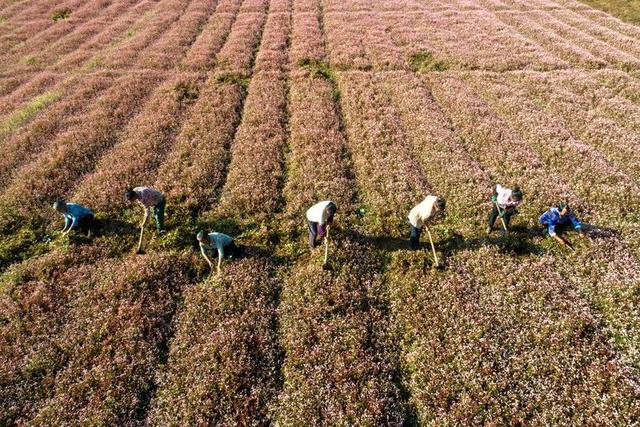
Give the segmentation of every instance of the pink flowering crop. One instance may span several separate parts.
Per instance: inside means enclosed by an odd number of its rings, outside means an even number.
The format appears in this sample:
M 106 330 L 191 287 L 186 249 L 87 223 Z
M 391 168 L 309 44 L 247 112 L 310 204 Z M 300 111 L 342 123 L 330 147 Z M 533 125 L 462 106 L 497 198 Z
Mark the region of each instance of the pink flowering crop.
M 291 115 L 289 121 L 290 132 L 288 162 L 287 168 L 288 174 L 284 189 L 287 211 L 298 224 L 305 210 L 317 201 L 330 199 L 336 202 L 340 212 L 349 212 L 353 193 L 353 183 L 348 174 L 348 162 L 344 154 L 346 142 L 340 128 L 338 113 L 332 95 L 334 89 L 329 81 L 321 78 L 314 78 L 305 72 L 299 72 L 292 76 L 289 95 Z
M 290 0 L 279 0 L 281 1 L 271 3 L 270 11 L 263 31 L 262 38 L 259 49 L 256 55 L 254 72 L 267 71 L 285 71 L 288 64 L 288 46 L 291 30 L 291 19 Z M 272 12 L 272 9 L 279 10 L 285 7 L 285 11 Z
M 196 0 L 191 2 L 171 29 L 162 35 L 161 38 L 146 49 L 144 54 L 138 63 L 141 68 L 158 68 L 165 69 L 172 68 L 182 57 L 188 48 L 195 39 L 198 33 L 198 28 L 205 23 L 208 16 L 214 9 L 216 5 L 216 0 Z
M 256 215 L 265 216 L 270 215 L 279 204 L 280 194 L 279 188 L 283 171 L 283 149 L 286 138 L 284 125 L 285 111 L 285 82 L 280 73 L 262 72 L 252 78 L 244 108 L 242 121 L 231 148 L 231 158 L 228 175 L 220 200 L 219 212 L 228 215 L 241 215 L 245 216 Z
M 189 107 L 194 101 L 190 96 L 195 96 L 200 83 L 198 76 L 186 74 L 177 74 L 154 90 L 138 115 L 128 123 L 117 143 L 104 154 L 96 165 L 93 173 L 86 175 L 74 191 L 74 199 L 81 200 L 96 210 L 114 212 L 123 207 L 125 203 L 123 195 L 124 189 L 144 185 L 152 185 L 158 169 L 171 149 L 175 136 L 179 131 L 182 120 L 189 111 Z M 183 89 L 193 93 L 182 93 Z
M 240 12 L 234 22 L 230 32 L 224 45 L 216 56 L 216 67 L 220 72 L 247 74 L 251 73 L 251 68 L 261 37 L 263 28 L 266 21 L 266 2 L 262 1 L 257 5 L 261 8 L 256 12 Z
M 4 98 L 0 104 L 0 124 L 11 116 L 11 113 L 21 108 L 30 100 L 45 92 L 49 88 L 60 82 L 62 75 L 45 71 L 41 73 L 37 73 L 32 80 L 16 89 L 9 95 Z
M 195 70 L 206 69 L 212 66 L 215 60 L 216 55 L 223 46 L 230 32 L 241 4 L 241 0 L 227 0 L 218 2 L 215 12 L 210 17 L 200 34 L 187 52 L 181 63 L 185 66 Z
M 290 47 L 290 56 L 292 64 L 299 64 L 301 60 L 314 61 L 320 61 L 325 59 L 324 36 L 321 29 L 320 16 L 320 11 L 317 3 L 313 1 L 308 0 L 304 2 L 295 2 L 294 7 L 294 13 L 292 19 L 292 29 Z
M 264 425 L 269 423 L 271 405 L 277 394 L 280 374 L 278 370 L 282 357 L 278 341 L 276 315 L 278 284 L 268 263 L 259 259 L 247 259 L 229 265 L 221 278 L 213 277 L 185 291 L 183 308 L 174 322 L 176 331 L 171 341 L 167 367 L 160 377 L 157 394 L 151 404 L 149 420 L 153 425 L 179 424 L 184 425 Z
M 388 233 L 391 226 L 394 231 L 399 227 L 404 228 L 409 210 L 429 194 L 429 188 L 420 165 L 413 156 L 412 149 L 407 142 L 399 118 L 385 93 L 376 87 L 374 79 L 369 73 L 358 72 L 340 73 L 338 85 L 342 94 L 342 107 L 346 123 L 347 145 L 352 154 L 354 170 L 356 175 L 361 182 L 364 200 L 372 212 L 366 217 L 371 222 L 370 226 L 378 232 L 384 231 Z
M 305 261 L 295 267 L 284 283 L 279 310 L 279 321 L 285 358 L 283 368 L 284 384 L 278 399 L 275 420 L 280 425 L 321 424 L 328 422 L 337 425 L 400 425 L 402 420 L 399 391 L 392 379 L 397 357 L 396 344 L 387 311 L 384 285 L 376 272 L 381 268 L 371 248 L 344 240 L 337 249 L 336 272 L 324 272 L 319 265 Z
M 15 173 L 11 184 L 7 186 L 0 197 L 3 206 L 14 206 L 20 214 L 27 218 L 37 218 L 43 214 L 42 205 L 48 205 L 54 198 L 69 195 L 77 181 L 83 175 L 92 171 L 98 158 L 116 142 L 122 127 L 132 118 L 142 105 L 142 101 L 151 91 L 158 82 L 158 76 L 150 73 L 143 75 L 126 76 L 115 82 L 113 87 L 106 92 L 92 104 L 92 108 L 73 125 L 68 127 L 65 132 L 57 136 L 42 153 Z M 10 218 L 2 218 L 4 222 Z
M 48 145 L 58 133 L 74 123 L 73 117 L 81 114 L 87 106 L 86 100 L 97 96 L 111 84 L 114 80 L 112 76 L 98 75 L 82 78 L 73 78 L 68 81 L 71 87 L 77 87 L 76 91 L 69 89 L 63 94 L 61 99 L 41 116 L 37 117 L 31 122 L 0 143 L 3 154 L 0 158 L 0 186 L 8 185 L 11 175 L 40 152 L 46 150 Z
M 190 115 L 183 125 L 172 150 L 160 167 L 155 187 L 160 188 L 172 201 L 195 211 L 206 211 L 212 206 L 224 182 L 230 156 L 229 151 L 236 128 L 240 121 L 241 106 L 244 98 L 244 92 L 237 84 L 218 83 L 214 75 L 201 89 L 197 102 L 193 105 Z

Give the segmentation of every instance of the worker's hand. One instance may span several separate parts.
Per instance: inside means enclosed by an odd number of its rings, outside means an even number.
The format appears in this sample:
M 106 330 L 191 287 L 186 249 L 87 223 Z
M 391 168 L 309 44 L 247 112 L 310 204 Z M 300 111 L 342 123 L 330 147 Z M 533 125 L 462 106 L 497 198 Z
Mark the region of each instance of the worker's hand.
M 491 197 L 491 199 L 493 203 L 497 203 L 497 195 L 495 194 L 494 193 Z

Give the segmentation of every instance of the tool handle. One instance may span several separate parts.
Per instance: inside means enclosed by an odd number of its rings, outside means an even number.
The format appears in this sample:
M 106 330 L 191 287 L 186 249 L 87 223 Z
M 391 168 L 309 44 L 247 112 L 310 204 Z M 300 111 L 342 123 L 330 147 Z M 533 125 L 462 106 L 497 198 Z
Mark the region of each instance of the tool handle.
M 435 264 L 437 266 L 439 266 L 439 262 L 437 256 L 435 248 L 430 230 L 428 227 L 426 227 L 430 242 L 434 258 Z
M 328 255 L 329 237 L 329 233 L 330 227 L 331 226 L 327 225 L 327 233 L 325 239 L 325 249 L 324 260 L 323 264 L 326 265 L 328 261 Z

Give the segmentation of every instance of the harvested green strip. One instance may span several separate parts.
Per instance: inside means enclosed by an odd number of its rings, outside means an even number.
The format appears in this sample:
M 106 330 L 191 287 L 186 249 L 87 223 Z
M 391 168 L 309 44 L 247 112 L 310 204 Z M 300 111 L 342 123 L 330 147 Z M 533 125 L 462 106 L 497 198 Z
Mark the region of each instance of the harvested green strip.
M 636 0 L 580 0 L 581 2 L 604 11 L 625 21 L 640 25 L 640 1 Z
M 3 137 L 23 125 L 42 109 L 60 98 L 60 93 L 53 91 L 49 91 L 35 98 L 26 105 L 16 111 L 10 116 L 2 122 L 0 124 L 0 137 Z

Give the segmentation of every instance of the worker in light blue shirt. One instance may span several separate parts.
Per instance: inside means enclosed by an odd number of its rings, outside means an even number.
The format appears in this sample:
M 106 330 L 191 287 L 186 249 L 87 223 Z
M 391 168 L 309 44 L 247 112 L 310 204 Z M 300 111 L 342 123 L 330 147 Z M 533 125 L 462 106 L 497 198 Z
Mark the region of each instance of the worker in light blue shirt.
M 53 208 L 57 211 L 62 214 L 65 219 L 65 225 L 62 231 L 63 235 L 67 235 L 72 230 L 78 230 L 89 236 L 95 224 L 95 219 L 92 210 L 82 205 L 73 203 L 68 203 L 61 199 L 60 199 L 53 203 Z
M 563 202 L 556 207 L 558 208 L 553 207 L 540 216 L 539 221 L 542 225 L 546 227 L 545 231 L 562 245 L 566 245 L 570 246 L 568 242 L 560 236 L 557 235 L 556 229 L 570 223 L 576 231 L 582 232 L 582 224 L 570 208 L 568 204 Z
M 214 251 L 217 251 L 218 262 L 217 265 L 217 273 L 220 273 L 221 269 L 222 258 L 226 256 L 230 258 L 239 258 L 241 255 L 241 250 L 234 242 L 233 238 L 223 233 L 213 232 L 208 234 L 203 231 L 199 231 L 196 237 L 199 243 L 201 252 L 211 269 L 213 269 L 213 263 L 209 256 L 215 257 Z

